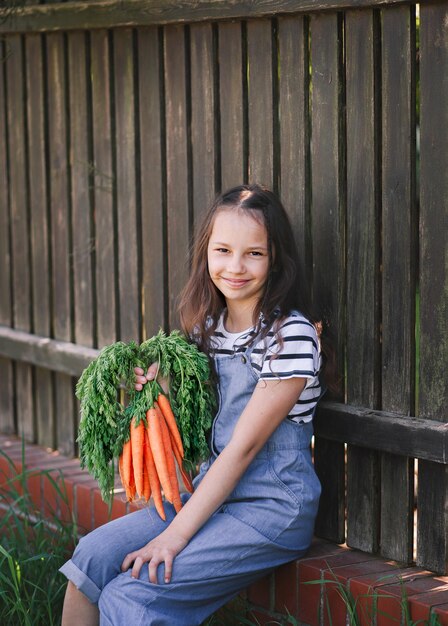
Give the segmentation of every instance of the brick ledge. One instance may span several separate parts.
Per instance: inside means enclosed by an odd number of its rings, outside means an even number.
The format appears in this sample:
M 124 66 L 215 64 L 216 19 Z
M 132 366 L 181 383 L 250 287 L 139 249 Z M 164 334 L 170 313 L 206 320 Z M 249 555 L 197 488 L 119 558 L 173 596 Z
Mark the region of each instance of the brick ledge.
M 448 576 L 436 576 L 431 572 L 415 567 L 400 567 L 398 563 L 316 539 L 305 558 L 286 564 L 240 594 L 248 619 L 260 624 L 295 624 L 299 626 L 345 626 L 348 622 L 347 609 L 340 592 L 344 588 L 356 599 L 360 626 L 395 626 L 405 621 L 402 598 L 406 596 L 410 620 L 425 625 L 434 613 L 442 626 L 448 626 Z M 70 520 L 74 511 L 82 534 L 110 520 L 137 509 L 139 505 L 126 503 L 122 489 L 117 488 L 110 517 L 106 505 L 102 500 L 96 481 L 80 467 L 78 459 L 70 459 L 59 453 L 31 444 L 26 444 L 24 456 L 26 470 L 30 471 L 27 483 L 32 499 L 36 506 L 45 512 L 56 511 L 60 518 Z M 22 441 L 14 436 L 0 435 L 0 449 L 14 465 L 16 472 L 22 472 Z M 40 470 L 47 470 L 56 482 L 63 476 L 68 503 L 61 502 L 52 483 Z M 13 469 L 3 453 L 0 457 L 0 485 L 13 476 Z M 375 617 L 372 617 L 374 606 L 372 591 L 377 595 L 375 602 Z M 295 621 L 288 621 L 290 615 Z

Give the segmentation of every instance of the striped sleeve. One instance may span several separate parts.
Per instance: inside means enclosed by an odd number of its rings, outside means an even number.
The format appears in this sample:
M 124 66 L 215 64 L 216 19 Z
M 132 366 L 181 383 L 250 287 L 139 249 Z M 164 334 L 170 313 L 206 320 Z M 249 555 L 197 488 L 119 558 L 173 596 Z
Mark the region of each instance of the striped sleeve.
M 282 341 L 275 337 L 273 332 L 269 333 L 267 349 L 260 367 L 260 378 L 266 379 L 302 377 L 308 379 L 314 379 L 319 373 L 321 362 L 319 343 L 315 327 L 305 318 L 299 314 L 293 314 L 284 320 L 279 330 Z

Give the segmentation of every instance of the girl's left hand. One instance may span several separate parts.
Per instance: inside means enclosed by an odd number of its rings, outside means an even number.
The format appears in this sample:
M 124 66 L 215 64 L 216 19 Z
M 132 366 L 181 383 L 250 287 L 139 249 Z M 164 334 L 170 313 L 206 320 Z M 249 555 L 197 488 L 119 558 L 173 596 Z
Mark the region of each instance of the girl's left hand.
M 149 562 L 149 579 L 151 583 L 157 584 L 157 569 L 160 563 L 164 563 L 165 567 L 165 572 L 164 579 L 165 583 L 170 583 L 174 558 L 185 548 L 188 542 L 184 537 L 174 534 L 167 529 L 140 549 L 126 555 L 121 567 L 123 572 L 128 570 L 133 563 L 131 574 L 132 578 L 138 578 L 142 567 L 144 563 Z

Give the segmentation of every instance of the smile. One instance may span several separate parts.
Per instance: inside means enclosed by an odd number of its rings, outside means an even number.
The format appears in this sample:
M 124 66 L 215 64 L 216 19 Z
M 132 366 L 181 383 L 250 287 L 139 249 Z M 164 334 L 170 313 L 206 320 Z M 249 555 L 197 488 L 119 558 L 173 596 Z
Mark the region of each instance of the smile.
M 222 278 L 222 280 L 228 284 L 231 287 L 237 288 L 242 287 L 249 283 L 249 280 L 245 279 L 238 279 Z

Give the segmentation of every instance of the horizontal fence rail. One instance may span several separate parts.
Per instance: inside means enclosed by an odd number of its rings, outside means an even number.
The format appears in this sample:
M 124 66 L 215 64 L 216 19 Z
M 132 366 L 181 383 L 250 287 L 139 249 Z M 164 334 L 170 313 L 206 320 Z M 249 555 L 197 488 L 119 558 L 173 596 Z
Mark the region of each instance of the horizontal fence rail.
M 141 26 L 233 20 L 278 15 L 365 8 L 379 8 L 386 5 L 408 4 L 408 0 L 256 0 L 199 0 L 125 0 L 111 0 L 107 1 L 95 0 L 93 1 L 79 1 L 53 4 L 49 2 L 38 5 L 19 7 L 13 4 L 13 8 L 0 10 L 0 20 L 3 12 L 3 23 L 0 23 L 0 32 L 33 32 L 63 30 L 105 28 L 122 26 Z
M 127 2 L 78 2 L 31 5 L 1 16 L 0 27 L 0 429 L 74 456 L 79 416 L 74 390 L 80 371 L 101 347 L 118 340 L 139 342 L 159 331 L 178 327 L 176 300 L 188 274 L 190 242 L 199 219 L 218 191 L 243 182 L 261 181 L 279 193 L 290 215 L 304 268 L 310 279 L 314 299 L 331 324 L 341 376 L 341 402 L 323 401 L 316 418 L 314 460 L 323 488 L 316 531 L 320 536 L 406 563 L 412 562 L 445 573 L 448 559 L 447 390 L 448 345 L 446 340 L 448 224 L 448 2 L 441 0 L 416 3 L 400 1 L 251 1 L 161 2 L 134 0 Z M 417 546 L 413 538 L 416 513 Z
M 375 411 L 334 402 L 321 401 L 315 421 L 315 434 L 326 439 L 365 447 L 379 451 L 427 460 L 448 465 L 448 424 L 426 419 L 412 417 L 380 411 Z M 73 376 L 79 377 L 88 364 L 100 354 L 100 350 L 38 336 L 0 326 L 0 356 L 23 362 Z

